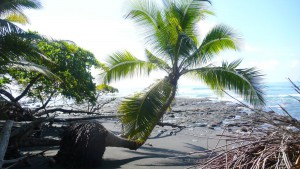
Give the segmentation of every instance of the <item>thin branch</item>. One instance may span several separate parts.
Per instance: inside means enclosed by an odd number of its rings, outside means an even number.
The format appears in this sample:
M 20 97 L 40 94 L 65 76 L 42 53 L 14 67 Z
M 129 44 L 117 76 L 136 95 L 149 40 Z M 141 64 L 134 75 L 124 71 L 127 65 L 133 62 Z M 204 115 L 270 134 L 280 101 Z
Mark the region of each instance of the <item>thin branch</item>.
M 22 98 L 28 93 L 30 89 L 41 76 L 41 74 L 38 75 L 30 81 L 30 82 L 21 94 L 13 100 L 13 102 L 17 102 Z
M 45 109 L 48 104 L 51 100 L 53 96 L 56 92 L 56 90 L 54 90 L 50 95 L 46 102 L 40 107 L 38 108 L 33 111 L 33 114 L 37 112 L 42 109 Z

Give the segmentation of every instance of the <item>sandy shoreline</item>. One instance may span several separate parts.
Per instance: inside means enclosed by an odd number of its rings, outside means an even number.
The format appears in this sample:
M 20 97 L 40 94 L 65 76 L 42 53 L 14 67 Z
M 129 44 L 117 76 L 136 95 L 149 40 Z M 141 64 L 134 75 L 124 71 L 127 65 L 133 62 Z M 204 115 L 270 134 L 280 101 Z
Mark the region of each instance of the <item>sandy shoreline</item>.
M 177 98 L 175 103 L 172 106 L 172 111 L 168 113 L 164 116 L 163 122 L 172 123 L 180 126 L 184 126 L 187 128 L 182 129 L 165 126 L 166 127 L 156 126 L 146 144 L 136 151 L 129 150 L 122 148 L 107 147 L 107 148 L 103 157 L 103 164 L 100 168 L 119 168 L 128 169 L 135 168 L 139 169 L 154 168 L 161 169 L 168 168 L 186 168 L 194 165 L 209 155 L 209 153 L 190 155 L 191 152 L 207 150 L 225 144 L 224 140 L 218 141 L 219 136 L 215 136 L 223 133 L 228 134 L 236 133 L 245 134 L 250 130 L 251 130 L 252 122 L 249 118 L 249 111 L 240 107 L 236 104 L 225 101 L 217 102 L 205 98 L 203 99 Z M 116 134 L 120 134 L 121 128 L 120 122 L 116 119 L 109 119 L 107 120 L 99 120 L 106 128 L 112 131 Z M 112 115 L 116 113 L 117 105 L 121 102 L 117 101 L 107 105 L 103 109 L 103 114 Z M 32 162 L 34 165 L 29 169 L 38 168 L 49 168 L 45 160 L 36 158 Z M 57 148 L 46 153 L 47 156 L 52 156 L 56 154 Z

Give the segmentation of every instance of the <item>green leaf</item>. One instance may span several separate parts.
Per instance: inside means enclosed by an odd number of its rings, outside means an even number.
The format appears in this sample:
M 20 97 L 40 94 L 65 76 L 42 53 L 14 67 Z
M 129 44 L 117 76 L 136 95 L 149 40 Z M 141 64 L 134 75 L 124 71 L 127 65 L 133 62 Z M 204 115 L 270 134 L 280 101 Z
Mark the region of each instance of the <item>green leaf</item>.
M 236 35 L 232 30 L 230 27 L 223 25 L 217 25 L 206 35 L 199 49 L 201 54 L 199 60 L 200 58 L 200 63 L 206 63 L 209 61 L 216 55 L 220 52 L 225 50 L 226 49 L 230 49 L 237 50 L 238 48 L 238 41 Z
M 9 62 L 8 65 L 9 65 L 11 69 L 18 69 L 27 70 L 27 71 L 40 73 L 47 77 L 51 79 L 54 79 L 58 81 L 61 81 L 61 79 L 56 75 L 50 71 L 47 67 L 30 62 L 24 61 L 21 61 L 17 62 Z
M 125 132 L 126 136 L 130 139 L 139 139 L 145 141 L 151 133 L 161 116 L 165 112 L 162 112 L 166 105 L 167 100 L 170 98 L 172 90 L 173 90 L 174 86 L 169 83 L 168 79 L 164 78 L 153 85 L 145 91 L 137 94 L 132 97 L 125 99 L 121 104 L 118 111 L 121 116 L 121 120 L 124 125 Z
M 148 50 L 146 50 L 146 57 L 148 58 L 149 62 L 153 63 L 155 65 L 161 69 L 167 72 L 168 74 L 171 70 L 171 67 L 163 60 L 158 57 L 157 57 Z
M 259 71 L 254 68 L 239 69 L 235 68 L 241 63 L 241 59 L 230 63 L 223 62 L 222 67 L 215 67 L 209 66 L 196 69 L 188 71 L 188 74 L 198 78 L 204 82 L 214 91 L 218 94 L 222 95 L 224 89 L 232 90 L 243 97 L 247 101 L 251 104 L 255 106 L 261 106 L 265 105 L 265 100 L 263 96 L 264 95 L 260 81 L 262 80 L 262 75 Z
M 106 84 L 99 84 L 101 85 L 97 85 L 96 88 L 98 91 L 102 91 L 112 93 L 118 92 L 118 89 L 113 87 Z
M 106 70 L 103 74 L 102 72 L 103 79 L 105 83 L 109 83 L 113 80 L 118 80 L 129 76 L 131 77 L 135 75 L 141 75 L 145 74 L 149 75 L 152 70 L 156 69 L 156 66 L 150 62 L 143 61 L 138 59 L 135 57 L 130 53 L 126 51 L 124 52 L 118 52 L 109 57 L 107 61 L 107 66 L 103 69 L 107 69 Z
M 8 15 L 5 19 L 10 22 L 20 23 L 20 24 L 24 25 L 29 23 L 29 20 L 25 15 L 21 14 L 11 14 L 9 15 Z
M 6 14 L 9 14 L 13 13 L 18 14 L 23 14 L 23 10 L 26 9 L 38 9 L 42 7 L 41 2 L 40 4 L 39 0 L 1 0 L 0 3 L 0 16 L 2 16 Z

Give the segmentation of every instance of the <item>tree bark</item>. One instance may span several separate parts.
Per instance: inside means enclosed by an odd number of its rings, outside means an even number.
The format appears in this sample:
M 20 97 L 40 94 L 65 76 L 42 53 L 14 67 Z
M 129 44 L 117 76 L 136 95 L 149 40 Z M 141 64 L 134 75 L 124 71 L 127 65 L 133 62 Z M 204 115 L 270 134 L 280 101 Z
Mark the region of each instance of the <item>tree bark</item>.
M 0 89 L 0 94 L 4 95 L 5 96 L 11 101 L 13 102 L 14 98 L 15 99 L 10 93 L 3 89 Z
M 134 141 L 128 140 L 120 137 L 107 130 L 107 134 L 105 140 L 105 147 L 120 147 L 127 148 L 131 150 L 135 150 L 139 148 L 142 144 L 142 143 L 140 144 Z
M 2 166 L 4 163 L 4 158 L 9 142 L 10 135 L 11 129 L 13 125 L 13 121 L 9 120 L 8 120 L 5 125 L 2 129 L 0 136 L 0 168 L 2 168 Z

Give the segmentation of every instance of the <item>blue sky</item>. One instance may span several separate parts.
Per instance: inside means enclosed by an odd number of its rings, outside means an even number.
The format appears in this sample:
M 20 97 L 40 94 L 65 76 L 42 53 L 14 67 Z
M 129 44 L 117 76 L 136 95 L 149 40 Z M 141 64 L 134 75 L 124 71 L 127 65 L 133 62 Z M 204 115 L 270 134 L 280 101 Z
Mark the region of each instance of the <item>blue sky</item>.
M 219 55 L 216 61 L 223 60 L 233 60 L 241 58 L 243 59 L 242 67 L 250 67 L 254 66 L 261 70 L 265 75 L 265 82 L 287 81 L 287 76 L 296 81 L 300 81 L 300 21 L 300 0 L 250 0 L 245 1 L 231 0 L 212 0 L 212 6 L 209 7 L 216 14 L 198 25 L 204 34 L 213 26 L 220 23 L 225 24 L 233 28 L 241 38 L 241 50 L 237 52 L 227 51 Z M 144 50 L 143 46 L 144 42 L 139 30 L 131 21 L 123 19 L 126 12 L 126 6 L 130 0 L 111 0 L 107 1 L 91 0 L 42 0 L 43 8 L 39 10 L 31 10 L 26 12 L 30 19 L 31 24 L 24 27 L 26 29 L 34 30 L 44 35 L 57 39 L 72 40 L 80 46 L 93 52 L 98 59 L 102 61 L 106 57 L 114 51 L 126 49 L 143 59 Z M 149 83 L 160 74 L 155 74 L 150 78 L 144 78 L 138 82 L 135 78 L 135 83 L 131 80 L 124 81 L 123 84 L 138 85 Z

